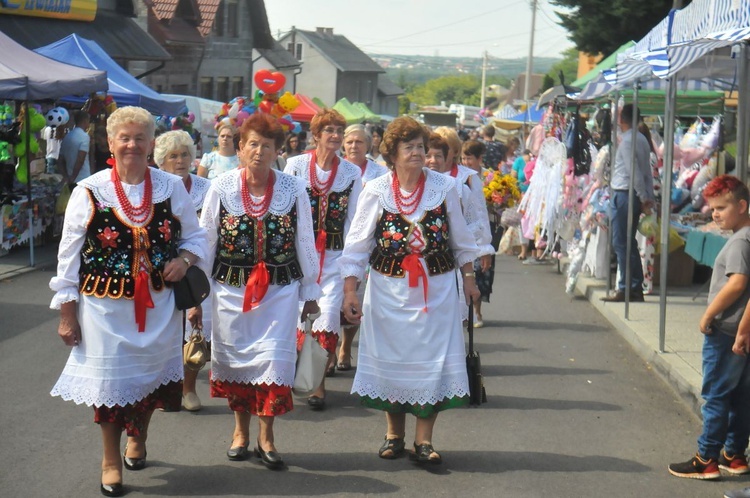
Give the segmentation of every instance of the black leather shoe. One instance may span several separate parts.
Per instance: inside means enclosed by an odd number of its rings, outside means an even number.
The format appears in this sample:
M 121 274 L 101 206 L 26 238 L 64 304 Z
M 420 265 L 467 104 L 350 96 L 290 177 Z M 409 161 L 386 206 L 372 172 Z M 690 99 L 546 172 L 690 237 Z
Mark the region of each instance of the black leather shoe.
M 615 294 L 601 298 L 602 301 L 607 302 L 625 302 L 625 292 L 621 291 L 617 291 Z M 645 302 L 644 296 L 642 292 L 635 291 L 631 291 L 630 298 L 630 302 Z
M 421 444 L 414 443 L 414 453 L 410 453 L 410 459 L 421 463 L 438 464 L 442 464 L 442 458 L 439 453 L 436 452 L 431 444 L 427 443 Z
M 227 456 L 229 460 L 238 461 L 242 461 L 247 459 L 249 455 L 248 446 L 250 445 L 247 443 L 242 446 L 231 447 L 227 452 Z
M 310 408 L 315 411 L 321 411 L 325 409 L 325 399 L 317 396 L 311 396 L 307 398 L 307 403 Z
M 256 454 L 261 460 L 264 465 L 268 468 L 272 470 L 276 470 L 281 469 L 284 465 L 283 459 L 277 452 L 273 451 L 264 451 L 258 441 L 256 450 Z
M 127 444 L 123 454 L 123 461 L 125 468 L 131 471 L 136 471 L 144 469 L 146 466 L 146 460 L 147 452 L 144 452 L 143 458 L 133 458 L 125 456 L 127 452 Z
M 100 486 L 100 491 L 102 495 L 110 497 L 119 497 L 124 495 L 124 488 L 122 483 L 109 484 L 105 484 L 101 483 Z

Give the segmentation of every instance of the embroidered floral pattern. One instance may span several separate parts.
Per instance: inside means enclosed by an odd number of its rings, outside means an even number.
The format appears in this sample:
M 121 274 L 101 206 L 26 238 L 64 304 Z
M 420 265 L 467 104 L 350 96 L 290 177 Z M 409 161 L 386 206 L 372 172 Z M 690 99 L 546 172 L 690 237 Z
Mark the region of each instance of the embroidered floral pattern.
M 110 247 L 115 248 L 117 247 L 117 239 L 119 236 L 119 232 L 113 230 L 109 227 L 106 227 L 102 232 L 97 235 L 97 237 L 101 242 L 101 247 L 104 248 Z
M 231 411 L 248 412 L 253 415 L 264 416 L 277 416 L 285 414 L 293 409 L 293 402 L 291 394 L 291 387 L 272 384 L 251 384 L 221 381 L 210 379 L 210 393 L 212 397 L 227 398 Z
M 128 404 L 124 406 L 116 405 L 112 407 L 102 406 L 94 407 L 95 416 L 94 420 L 96 424 L 105 423 L 113 423 L 124 429 L 129 437 L 140 437 L 146 429 L 147 418 L 150 412 L 160 408 L 166 411 L 180 411 L 182 396 L 182 381 L 172 381 L 159 387 L 143 399 L 133 404 Z
M 327 201 L 321 198 L 321 196 L 313 195 L 311 188 L 307 188 L 310 199 L 314 229 L 316 236 L 321 228 L 321 220 L 326 233 L 326 249 L 333 250 L 343 250 L 343 239 L 344 227 L 347 216 L 349 205 L 349 199 L 354 183 L 353 181 L 346 189 L 340 192 L 333 191 L 328 194 Z M 326 206 L 326 213 L 320 213 L 321 205 Z
M 168 220 L 164 220 L 163 225 L 158 228 L 158 231 L 162 233 L 165 242 L 166 242 L 170 241 L 172 233 L 171 230 L 170 225 L 170 221 Z

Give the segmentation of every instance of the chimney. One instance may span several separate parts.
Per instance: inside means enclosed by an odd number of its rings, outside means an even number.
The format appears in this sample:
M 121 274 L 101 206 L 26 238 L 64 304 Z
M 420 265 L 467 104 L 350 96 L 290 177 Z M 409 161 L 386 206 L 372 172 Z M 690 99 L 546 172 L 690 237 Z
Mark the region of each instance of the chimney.
M 316 32 L 322 35 L 333 37 L 333 28 L 331 27 L 316 27 Z

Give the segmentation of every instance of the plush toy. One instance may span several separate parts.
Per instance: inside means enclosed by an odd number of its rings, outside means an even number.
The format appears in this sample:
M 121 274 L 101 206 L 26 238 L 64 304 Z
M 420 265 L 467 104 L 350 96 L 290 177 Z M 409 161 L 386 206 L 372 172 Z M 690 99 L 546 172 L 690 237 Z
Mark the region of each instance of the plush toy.
M 21 184 L 26 184 L 28 180 L 28 164 L 24 155 L 18 159 L 18 163 L 16 166 L 16 178 Z
M 69 119 L 69 113 L 65 108 L 61 107 L 56 107 L 48 111 L 45 116 L 46 120 L 46 124 L 51 127 L 55 127 L 64 125 L 68 123 Z
M 20 139 L 19 143 L 15 145 L 14 150 L 16 156 L 20 157 L 26 155 L 26 135 L 22 132 L 19 138 Z M 29 151 L 33 154 L 38 153 L 39 149 L 39 145 L 37 140 L 35 136 L 30 135 L 28 139 L 29 143 Z
M 4 141 L 0 141 L 0 163 L 7 163 L 11 162 L 12 157 L 10 153 L 9 143 Z
M 7 105 L 0 105 L 0 126 L 11 126 L 13 122 L 14 118 L 14 113 L 12 107 Z

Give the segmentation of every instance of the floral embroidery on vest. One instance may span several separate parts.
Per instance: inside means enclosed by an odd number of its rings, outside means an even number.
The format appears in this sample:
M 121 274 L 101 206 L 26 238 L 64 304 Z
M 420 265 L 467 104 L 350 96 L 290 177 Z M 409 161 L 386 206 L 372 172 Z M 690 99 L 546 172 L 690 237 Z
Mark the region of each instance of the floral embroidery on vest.
M 412 224 L 401 215 L 384 209 L 377 224 L 375 232 L 377 239 L 376 246 L 369 260 L 372 268 L 380 273 L 394 277 L 404 277 L 404 271 L 401 266 L 404 257 L 409 254 L 409 247 L 407 242 L 415 225 L 419 225 L 423 235 L 425 247 L 421 254 L 424 258 L 430 275 L 442 274 L 454 269 L 455 265 L 454 257 L 449 245 L 449 229 L 445 205 L 442 204 L 424 214 L 421 220 Z
M 94 211 L 90 221 L 81 254 L 80 287 L 80 294 L 102 298 L 107 297 L 132 299 L 135 291 L 135 278 L 139 264 L 145 266 L 150 276 L 151 287 L 156 291 L 162 290 L 165 284 L 162 273 L 166 262 L 170 258 L 171 238 L 180 232 L 180 222 L 173 217 L 168 199 L 154 205 L 152 215 L 143 227 L 133 226 L 116 214 L 114 210 L 96 202 L 90 190 L 89 196 L 94 206 Z
M 326 232 L 326 249 L 331 250 L 342 250 L 344 243 L 344 227 L 347 216 L 349 205 L 349 199 L 354 183 L 353 181 L 346 189 L 340 192 L 331 191 L 327 197 L 313 195 L 312 190 L 309 186 L 307 191 L 311 204 L 313 222 L 313 226 L 316 237 L 320 229 L 321 221 Z M 322 213 L 320 208 L 321 204 L 328 204 Z
M 296 251 L 296 205 L 286 214 L 278 216 L 269 212 L 264 216 L 262 225 L 266 228 L 259 233 L 257 220 L 247 215 L 236 215 L 229 213 L 223 205 L 220 209 L 219 238 L 212 276 L 217 281 L 237 288 L 245 286 L 255 264 L 261 260 L 265 262 L 269 273 L 270 283 L 274 285 L 287 285 L 303 277 Z

